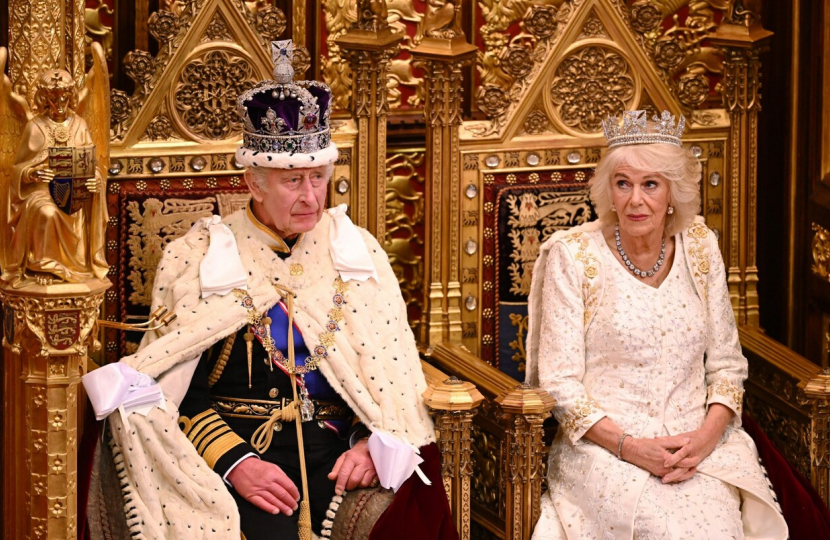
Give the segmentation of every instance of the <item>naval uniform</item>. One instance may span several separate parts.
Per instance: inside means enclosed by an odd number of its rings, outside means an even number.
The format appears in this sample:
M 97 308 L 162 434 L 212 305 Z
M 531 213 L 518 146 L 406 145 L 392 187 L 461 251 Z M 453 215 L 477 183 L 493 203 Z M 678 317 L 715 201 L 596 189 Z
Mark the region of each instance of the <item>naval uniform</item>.
M 217 474 L 225 478 L 228 472 L 246 457 L 253 455 L 280 467 L 303 496 L 296 427 L 295 422 L 276 422 L 269 448 L 262 453 L 257 452 L 250 443 L 255 431 L 270 418 L 273 409 L 284 407 L 294 399 L 290 377 L 278 363 L 270 363 L 266 350 L 258 339 L 252 339 L 251 371 L 249 380 L 247 345 L 243 335 L 250 330 L 246 327 L 204 351 L 180 408 L 180 425 L 199 453 Z M 319 534 L 325 513 L 334 494 L 335 482 L 327 478 L 337 459 L 350 448 L 349 441 L 369 433 L 362 423 L 354 422 L 355 415 L 316 369 L 298 378 L 314 406 L 313 418 L 302 423 L 312 523 L 313 530 Z M 246 539 L 292 540 L 297 538 L 298 511 L 291 516 L 269 514 L 246 500 L 228 482 L 228 488 L 239 508 L 242 531 Z M 271 336 L 287 364 L 288 318 L 286 305 L 280 301 L 267 313 L 271 320 Z M 302 366 L 310 352 L 295 324 L 294 331 L 295 362 Z M 290 252 L 276 251 L 284 259 Z

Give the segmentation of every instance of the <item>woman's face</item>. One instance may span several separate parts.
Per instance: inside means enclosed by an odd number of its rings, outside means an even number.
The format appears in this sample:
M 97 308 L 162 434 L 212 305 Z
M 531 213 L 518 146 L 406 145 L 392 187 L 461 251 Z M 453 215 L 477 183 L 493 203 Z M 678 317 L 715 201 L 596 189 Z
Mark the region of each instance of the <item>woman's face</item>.
M 628 166 L 619 166 L 611 177 L 611 185 L 612 201 L 618 216 L 620 230 L 630 236 L 642 236 L 658 231 L 663 232 L 665 225 L 665 221 L 670 200 L 670 192 L 669 181 L 658 173 L 636 169 Z

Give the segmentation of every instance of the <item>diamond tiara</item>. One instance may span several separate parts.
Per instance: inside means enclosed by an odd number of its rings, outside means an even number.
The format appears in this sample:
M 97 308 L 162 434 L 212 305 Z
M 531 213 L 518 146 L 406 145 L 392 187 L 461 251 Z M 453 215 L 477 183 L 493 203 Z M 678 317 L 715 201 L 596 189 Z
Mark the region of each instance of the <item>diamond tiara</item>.
M 618 146 L 662 143 L 682 146 L 681 137 L 685 129 L 685 117 L 680 114 L 679 121 L 675 125 L 675 116 L 668 111 L 663 111 L 660 117 L 654 114 L 650 127 L 647 117 L 647 111 L 643 110 L 624 111 L 622 126 L 616 116 L 610 116 L 602 122 L 604 133 L 610 149 Z

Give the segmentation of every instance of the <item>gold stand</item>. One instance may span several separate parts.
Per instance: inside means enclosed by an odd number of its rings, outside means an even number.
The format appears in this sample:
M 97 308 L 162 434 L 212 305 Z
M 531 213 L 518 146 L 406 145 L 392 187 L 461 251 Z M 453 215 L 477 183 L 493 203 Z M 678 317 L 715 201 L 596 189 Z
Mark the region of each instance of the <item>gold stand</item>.
M 805 384 L 799 385 L 803 388 L 806 399 L 811 408 L 810 450 L 811 472 L 812 483 L 826 505 L 830 505 L 830 369 L 826 369 Z
M 438 384 L 432 384 L 424 394 L 425 401 L 435 422 L 435 426 L 439 433 L 439 444 L 442 456 L 442 476 L 446 492 L 449 499 L 454 521 L 460 540 L 470 540 L 471 507 L 470 482 L 473 471 L 471 452 L 471 438 L 472 420 L 484 398 L 472 383 L 460 381 L 454 376 Z
M 386 86 L 391 58 L 397 53 L 397 48 L 403 37 L 393 32 L 385 20 L 358 20 L 336 43 L 349 61 L 352 72 L 352 113 L 357 123 L 357 215 L 352 216 L 358 225 L 365 227 L 383 244 L 386 236 L 386 160 L 387 118 L 389 111 Z
M 101 348 L 93 331 L 109 282 L 94 281 L 89 283 L 34 286 L 21 289 L 0 288 L 0 297 L 4 310 L 4 412 L 6 420 L 4 428 L 4 538 L 62 539 L 77 538 L 77 465 L 79 384 L 81 375 L 86 372 L 88 351 Z
M 758 327 L 759 313 L 757 254 L 757 207 L 758 114 L 761 109 L 761 64 L 759 56 L 767 47 L 772 33 L 762 28 L 759 16 L 754 18 L 749 11 L 741 15 L 732 13 L 730 20 L 720 25 L 711 39 L 711 43 L 724 51 L 723 103 L 730 116 L 731 123 L 728 154 L 728 179 L 727 209 L 730 245 L 725 247 L 728 281 L 731 301 L 738 323 Z
M 544 446 L 542 425 L 555 405 L 553 398 L 545 391 L 538 389 L 533 389 L 525 382 L 510 390 L 502 393 L 495 400 L 501 407 L 505 424 L 504 454 L 506 461 L 506 473 L 505 492 L 506 508 L 505 521 L 507 525 L 508 534 L 505 538 L 511 540 L 529 540 L 534 527 L 540 516 L 541 487 L 544 476 L 544 464 L 547 454 Z
M 478 49 L 467 42 L 462 31 L 448 30 L 443 33 L 444 37 L 433 37 L 428 34 L 411 53 L 425 71 L 426 100 L 424 110 L 426 121 L 426 148 L 431 160 L 427 163 L 425 192 L 430 203 L 426 205 L 426 220 L 428 235 L 425 270 L 427 287 L 424 295 L 428 300 L 426 335 L 420 338 L 431 346 L 444 342 L 462 344 L 460 257 L 459 235 L 461 223 L 461 172 L 459 130 L 462 123 L 461 110 L 463 73 L 461 67 L 473 57 Z

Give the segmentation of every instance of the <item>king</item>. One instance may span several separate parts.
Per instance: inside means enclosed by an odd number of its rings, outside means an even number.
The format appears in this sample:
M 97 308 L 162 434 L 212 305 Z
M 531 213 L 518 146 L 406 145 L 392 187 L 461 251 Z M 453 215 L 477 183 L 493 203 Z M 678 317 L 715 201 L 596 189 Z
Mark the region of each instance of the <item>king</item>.
M 344 205 L 326 210 L 326 199 L 338 152 L 330 133 L 331 90 L 316 81 L 293 81 L 290 42 L 275 42 L 274 80 L 264 81 L 239 97 L 239 111 L 244 123 L 243 145 L 235 153 L 252 196 L 247 208 L 227 217 L 204 219 L 166 248 L 153 287 L 153 310 L 167 305 L 179 316 L 174 323 L 146 336 L 137 353 L 85 377 L 84 381 L 99 417 L 111 412 L 109 425 L 121 464 L 122 489 L 130 501 L 130 532 L 150 538 L 187 538 L 196 530 L 206 538 L 239 538 L 239 528 L 247 540 L 309 538 L 311 532 L 328 537 L 344 492 L 381 485 L 398 492 L 372 529 L 370 538 L 457 539 L 442 482 L 433 426 L 422 396 L 426 385 L 397 279 L 378 240 L 349 221 Z M 106 380 L 133 378 L 151 386 L 157 381 L 166 407 L 135 412 L 112 398 L 121 392 Z M 375 448 L 419 449 L 420 472 L 409 469 L 394 483 L 383 474 Z M 109 369 L 123 374 L 108 379 L 97 372 Z

